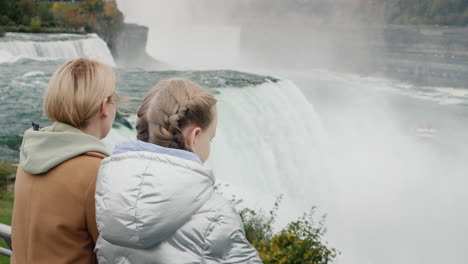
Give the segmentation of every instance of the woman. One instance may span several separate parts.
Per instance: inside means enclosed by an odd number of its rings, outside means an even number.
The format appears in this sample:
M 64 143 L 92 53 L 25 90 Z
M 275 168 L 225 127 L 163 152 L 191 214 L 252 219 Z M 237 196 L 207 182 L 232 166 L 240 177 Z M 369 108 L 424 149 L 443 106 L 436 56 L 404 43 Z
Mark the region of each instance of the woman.
M 105 145 L 99 140 L 106 136 L 110 130 L 116 114 L 115 76 L 111 68 L 95 61 L 82 58 L 66 62 L 54 73 L 47 88 L 44 103 L 45 114 L 53 123 L 50 127 L 40 128 L 36 125 L 25 132 L 20 154 L 20 163 L 16 177 L 15 194 L 12 222 L 12 253 L 11 264 L 33 263 L 38 264 L 46 263 L 63 264 L 97 263 L 93 249 L 98 236 L 98 232 L 95 221 L 95 184 L 101 160 L 108 155 Z

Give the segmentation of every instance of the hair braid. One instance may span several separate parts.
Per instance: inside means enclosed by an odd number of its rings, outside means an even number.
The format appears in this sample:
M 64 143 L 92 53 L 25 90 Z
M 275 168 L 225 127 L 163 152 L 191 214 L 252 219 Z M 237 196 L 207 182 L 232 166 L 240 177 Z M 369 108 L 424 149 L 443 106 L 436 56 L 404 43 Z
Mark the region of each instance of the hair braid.
M 208 126 L 212 119 L 211 114 L 212 108 L 216 103 L 216 99 L 206 90 L 191 81 L 179 79 L 173 79 L 159 82 L 150 94 L 146 96 L 138 112 L 137 131 L 137 139 L 166 147 L 188 150 L 185 141 L 182 131 L 185 126 L 190 123 L 194 123 L 204 128 Z

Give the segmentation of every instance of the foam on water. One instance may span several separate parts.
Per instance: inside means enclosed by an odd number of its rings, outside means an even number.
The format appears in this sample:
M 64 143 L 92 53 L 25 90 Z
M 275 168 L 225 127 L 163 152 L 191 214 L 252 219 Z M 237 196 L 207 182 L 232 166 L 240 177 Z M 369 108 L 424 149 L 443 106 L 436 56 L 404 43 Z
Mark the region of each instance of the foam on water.
M 13 63 L 19 60 L 19 57 L 15 56 L 6 50 L 4 50 L 0 49 L 0 64 L 5 63 Z
M 47 75 L 44 72 L 40 71 L 30 71 L 32 72 L 28 72 L 23 75 L 23 78 L 34 77 L 42 76 Z
M 79 57 L 86 57 L 97 60 L 108 65 L 115 66 L 114 60 L 105 42 L 95 34 L 90 34 L 83 37 L 71 37 L 67 35 L 59 35 L 57 40 L 46 40 L 43 38 L 35 38 L 31 36 L 30 39 L 24 37 L 20 38 L 13 33 L 9 33 L 4 40 L 0 41 L 0 63 L 15 63 L 22 59 L 29 59 L 41 61 L 54 60 L 62 60 L 71 59 Z M 20 36 L 26 35 L 22 33 Z

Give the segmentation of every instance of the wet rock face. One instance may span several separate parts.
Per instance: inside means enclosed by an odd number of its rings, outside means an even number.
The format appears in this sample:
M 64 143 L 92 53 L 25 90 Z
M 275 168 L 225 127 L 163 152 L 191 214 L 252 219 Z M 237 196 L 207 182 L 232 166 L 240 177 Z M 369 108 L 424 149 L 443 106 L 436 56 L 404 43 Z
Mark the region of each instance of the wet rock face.
M 112 45 L 112 52 L 118 66 L 135 67 L 147 69 L 160 69 L 164 68 L 164 64 L 154 59 L 146 52 L 146 48 L 148 37 L 148 29 L 147 27 L 135 24 L 125 24 L 121 32 L 118 33 Z

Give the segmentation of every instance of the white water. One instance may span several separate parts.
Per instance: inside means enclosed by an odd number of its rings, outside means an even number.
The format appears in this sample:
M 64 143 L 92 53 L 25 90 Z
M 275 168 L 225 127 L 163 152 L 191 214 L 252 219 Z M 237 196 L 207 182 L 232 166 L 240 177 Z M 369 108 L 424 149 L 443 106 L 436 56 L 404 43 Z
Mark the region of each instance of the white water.
M 331 193 L 322 193 L 324 200 L 332 201 L 331 207 L 326 204 L 325 210 L 329 215 L 327 223 L 330 241 L 343 252 L 338 263 L 347 264 L 377 264 L 463 263 L 464 252 L 468 246 L 466 237 L 468 233 L 467 196 L 468 181 L 466 177 L 467 141 L 463 131 L 468 130 L 466 112 L 459 104 L 448 105 L 447 100 L 467 101 L 463 94 L 431 93 L 428 89 L 375 78 L 368 78 L 329 72 L 321 70 L 298 74 L 293 78 L 300 84 L 305 94 L 309 95 L 308 91 L 323 91 L 311 93 L 311 99 L 315 104 L 327 129 L 329 140 L 329 158 L 333 166 L 327 175 L 332 187 Z M 432 140 L 423 139 L 411 131 L 413 127 L 426 121 L 439 131 Z
M 217 89 L 219 116 L 218 133 L 212 144 L 212 153 L 207 165 L 212 167 L 219 182 L 229 184 L 221 189 L 227 195 L 235 194 L 237 198 L 243 198 L 245 207 L 270 209 L 277 194 L 284 194 L 285 198 L 279 212 L 277 227 L 282 227 L 312 206 L 317 205 L 320 211 L 328 213 L 329 217 L 326 225 L 329 230 L 327 240 L 344 253 L 337 262 L 341 264 L 376 264 L 459 263 L 467 244 L 465 237 L 468 232 L 465 203 L 467 182 L 464 172 L 467 168 L 461 160 L 467 157 L 466 152 L 456 153 L 450 151 L 443 153 L 430 142 L 415 139 L 406 127 L 401 127 L 399 120 L 401 116 L 383 94 L 401 90 L 385 81 L 361 79 L 339 74 L 321 72 L 312 78 L 312 73 L 307 74 L 309 78 L 341 87 L 343 93 L 348 94 L 348 89 L 356 89 L 357 94 L 349 93 L 345 102 L 330 108 L 326 117 L 335 119 L 326 134 L 322 127 L 322 121 L 330 124 L 330 120 L 320 120 L 313 107 L 295 84 L 289 81 L 267 83 L 254 87 Z M 112 132 L 110 140 L 114 142 L 128 138 L 134 138 L 134 134 L 124 127 Z M 367 89 L 383 91 L 378 96 L 369 93 Z M 429 104 L 433 101 L 430 97 L 424 98 Z M 427 115 L 439 114 L 428 111 Z
M 246 200 L 247 205 L 265 208 L 271 207 L 275 196 L 283 193 L 286 197 L 296 201 L 304 199 L 302 206 L 311 206 L 318 202 L 306 193 L 312 192 L 317 193 L 326 190 L 327 186 L 318 187 L 317 182 L 325 183 L 326 179 L 322 177 L 326 168 L 325 146 L 327 139 L 320 120 L 313 107 L 306 99 L 298 87 L 289 81 L 282 81 L 278 83 L 265 83 L 259 86 L 242 88 L 226 88 L 220 89 L 221 94 L 217 96 L 219 100 L 219 129 L 212 148 L 212 154 L 208 163 L 214 170 L 219 180 L 230 185 L 229 191 Z M 311 156 L 318 159 L 311 160 Z
M 114 60 L 105 42 L 95 34 L 90 34 L 83 37 L 76 37 L 60 34 L 55 34 L 60 37 L 59 40 L 46 41 L 51 37 L 35 38 L 28 38 L 30 34 L 8 33 L 0 42 L 0 63 L 13 63 L 22 59 L 43 60 L 66 60 L 81 57 L 87 57 L 115 67 Z
M 288 207 L 286 215 L 280 215 L 277 225 L 283 225 L 319 202 L 321 197 L 320 193 L 330 191 L 325 176 L 328 168 L 326 154 L 327 136 L 313 107 L 307 100 L 299 89 L 290 81 L 284 80 L 277 83 L 268 82 L 254 87 L 227 87 L 216 89 L 220 92 L 216 96 L 219 101 L 218 106 L 219 117 L 217 135 L 213 141 L 211 155 L 206 165 L 213 169 L 219 183 L 223 183 L 222 190 L 228 197 L 233 194 L 246 201 L 243 205 L 253 208 L 270 208 L 278 195 L 283 194 Z M 135 132 L 124 127 L 113 129 L 105 141 L 111 145 L 129 139 L 135 139 Z M 134 124 L 135 115 L 129 119 Z M 312 197 L 310 193 L 317 194 Z

